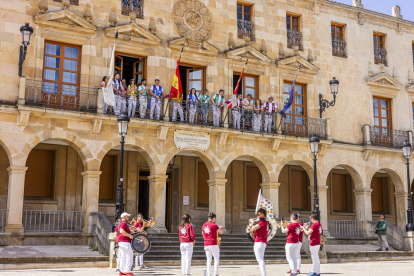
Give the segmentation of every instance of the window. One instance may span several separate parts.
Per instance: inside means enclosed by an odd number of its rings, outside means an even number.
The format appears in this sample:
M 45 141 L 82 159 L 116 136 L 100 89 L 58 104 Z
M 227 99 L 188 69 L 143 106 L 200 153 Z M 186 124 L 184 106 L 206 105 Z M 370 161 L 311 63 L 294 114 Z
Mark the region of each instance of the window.
M 70 5 L 77 5 L 78 7 L 79 3 L 79 0 L 70 0 Z M 56 2 L 62 2 L 62 0 L 53 0 Z
M 374 57 L 374 59 L 375 64 L 384 64 L 386 67 L 387 65 L 387 51 L 385 48 L 385 36 L 384 34 L 374 33 L 373 36 Z
M 208 170 L 204 162 L 198 162 L 198 175 L 197 173 L 198 180 L 197 199 L 198 197 L 197 203 L 198 207 L 208 207 L 209 205 L 209 188 L 208 184 L 209 176 Z
M 372 178 L 371 184 L 372 192 L 371 196 L 372 206 L 372 212 L 378 214 L 384 213 L 389 214 L 390 214 L 389 198 L 389 187 L 388 182 L 389 178 L 387 176 L 383 177 L 379 177 L 377 176 Z
M 115 168 L 116 164 L 116 156 L 106 155 L 103 159 L 101 165 L 101 173 L 99 181 L 99 202 L 115 202 L 116 179 L 116 172 Z
M 293 99 L 291 107 L 287 110 L 286 115 L 284 122 L 284 132 L 291 135 L 298 136 L 307 136 L 308 130 L 306 119 L 307 111 L 307 106 L 306 85 L 297 83 L 296 82 L 293 88 Z M 292 88 L 293 82 L 284 82 L 284 102 L 286 102 Z
M 344 36 L 344 32 L 345 28 L 344 25 L 337 24 L 332 22 L 331 27 L 332 47 L 332 53 L 334 56 L 343 57 L 347 57 L 346 48 L 346 44 Z
M 195 88 L 197 96 L 198 96 L 198 98 L 203 91 L 204 84 L 203 86 L 204 80 L 204 74 L 203 69 L 199 68 L 191 68 L 187 69 L 187 83 L 188 91 L 190 91 L 190 89 Z
M 333 212 L 353 212 L 353 202 L 352 198 L 353 198 L 352 192 L 353 188 L 352 177 L 348 174 L 340 173 L 332 173 L 331 183 L 332 195 L 331 199 L 332 201 L 332 206 Z
M 244 38 L 244 36 L 249 36 L 251 41 L 255 41 L 254 28 L 254 22 L 252 22 L 253 10 L 253 5 L 242 3 L 237 3 L 237 9 L 238 31 L 238 38 Z
M 384 129 L 385 133 L 389 133 L 392 127 L 391 118 L 391 100 L 389 99 L 377 97 L 373 97 L 374 120 L 374 126 L 380 128 Z
M 128 14 L 132 12 L 136 13 L 137 17 L 137 18 L 142 19 L 144 18 L 143 11 L 144 0 L 122 0 L 121 5 L 121 11 L 123 15 L 130 15 Z
M 259 194 L 260 186 L 262 182 L 262 175 L 258 167 L 254 166 L 245 166 L 245 184 L 246 190 L 245 188 L 246 194 L 246 208 L 249 209 L 255 209 L 257 201 L 257 195 Z
M 251 75 L 247 74 L 243 74 L 243 76 L 239 86 L 238 94 L 242 94 L 242 98 L 246 98 L 248 94 L 251 94 L 253 99 L 258 99 L 259 97 L 259 93 L 258 84 L 259 84 L 258 80 L 258 76 Z M 234 74 L 233 77 L 233 92 L 236 87 L 238 81 L 240 77 L 240 74 Z
M 297 45 L 302 52 L 303 49 L 302 38 L 302 34 L 300 31 L 300 16 L 296 15 L 288 14 L 286 16 L 287 36 L 287 44 L 288 48 L 293 48 Z
M 128 84 L 132 78 L 133 78 L 137 84 L 141 84 L 142 79 L 145 78 L 146 70 L 145 72 L 146 64 L 146 59 L 141 57 L 130 55 L 125 55 L 120 53 L 116 53 L 115 57 L 114 66 L 114 77 L 116 74 L 120 74 L 121 79 L 125 78 Z
M 28 167 L 25 178 L 24 196 L 28 198 L 45 199 L 53 199 L 54 168 L 54 164 L 55 152 L 52 150 L 43 150 L 33 149 L 29 154 L 26 165 Z
M 309 178 L 307 174 L 303 169 L 299 168 L 290 167 L 290 188 L 291 210 L 310 210 L 310 195 L 309 186 L 310 182 Z

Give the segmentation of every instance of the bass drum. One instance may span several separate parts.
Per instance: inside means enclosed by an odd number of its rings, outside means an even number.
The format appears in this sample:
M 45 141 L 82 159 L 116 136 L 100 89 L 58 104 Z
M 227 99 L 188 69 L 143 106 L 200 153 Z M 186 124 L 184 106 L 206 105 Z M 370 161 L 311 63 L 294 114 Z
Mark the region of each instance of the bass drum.
M 131 241 L 131 246 L 134 252 L 141 254 L 145 254 L 149 250 L 151 246 L 151 242 L 148 236 L 140 233 L 138 234 L 133 235 L 133 239 Z

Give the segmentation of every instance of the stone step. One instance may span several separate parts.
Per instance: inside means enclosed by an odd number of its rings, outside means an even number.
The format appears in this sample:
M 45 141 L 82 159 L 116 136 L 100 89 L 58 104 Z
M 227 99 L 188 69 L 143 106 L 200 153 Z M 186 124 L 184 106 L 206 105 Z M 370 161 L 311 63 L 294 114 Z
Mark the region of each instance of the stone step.
M 181 259 L 181 255 L 180 254 L 156 255 L 152 255 L 148 252 L 145 256 L 145 260 L 157 261 L 156 260 L 163 262 L 161 261 L 165 260 L 177 260 Z M 246 254 L 242 254 L 242 256 L 238 251 L 237 253 L 239 254 L 231 255 L 220 255 L 220 261 L 223 260 L 255 260 L 255 256 L 253 252 L 252 251 L 251 255 Z M 268 254 L 264 253 L 267 258 L 275 259 L 286 260 L 286 258 L 285 254 Z M 206 255 L 204 254 L 193 254 L 192 259 L 193 260 L 206 260 Z M 308 258 L 305 256 L 301 256 L 305 259 Z

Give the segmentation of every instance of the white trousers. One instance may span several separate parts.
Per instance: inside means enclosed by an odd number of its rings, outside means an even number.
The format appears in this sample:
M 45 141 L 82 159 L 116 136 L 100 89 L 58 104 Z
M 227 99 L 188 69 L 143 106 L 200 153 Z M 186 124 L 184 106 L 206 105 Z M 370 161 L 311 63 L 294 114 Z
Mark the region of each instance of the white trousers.
M 127 102 L 126 98 L 119 97 L 120 105 L 120 114 L 123 114 L 126 110 L 126 102 Z
M 287 243 L 285 247 L 286 254 L 286 258 L 288 262 L 293 274 L 296 275 L 297 269 L 298 271 L 297 262 L 297 251 L 300 250 L 299 243 Z
M 130 117 L 134 117 L 135 115 L 137 102 L 136 99 L 128 99 L 128 116 Z
M 147 106 L 147 99 L 145 98 L 140 98 L 139 101 L 139 107 L 140 117 L 141 119 L 145 118 L 146 114 Z
M 189 110 L 189 123 L 193 124 L 194 122 L 195 117 L 196 113 L 196 106 L 194 104 L 190 103 Z
M 311 255 L 312 263 L 312 267 L 311 272 L 316 274 L 320 274 L 320 262 L 319 255 L 320 245 L 317 245 L 313 246 L 309 246 L 310 251 Z
M 161 108 L 161 100 L 153 97 L 150 102 L 150 119 L 154 119 L 154 112 L 155 110 L 155 114 L 156 120 L 160 120 Z
M 265 266 L 264 255 L 266 247 L 266 243 L 262 242 L 255 242 L 254 245 L 254 251 L 256 258 L 257 262 L 258 262 L 261 273 L 262 276 L 266 276 L 266 270 Z
M 120 101 L 121 97 L 118 95 L 114 94 L 115 104 L 114 109 L 113 107 L 114 111 L 114 114 L 117 116 L 119 116 L 121 111 L 121 99 Z
M 255 131 L 259 132 L 261 129 L 262 119 L 262 115 L 260 112 L 259 114 L 253 113 L 253 131 Z
M 179 113 L 180 117 L 180 122 L 183 122 L 184 120 L 183 112 L 183 108 L 181 104 L 178 104 L 175 100 L 173 103 L 173 108 L 172 121 L 175 122 L 177 118 L 177 112 Z
M 204 249 L 206 253 L 207 261 L 207 276 L 219 276 L 219 266 L 220 250 L 218 246 L 219 245 L 212 245 L 210 246 L 205 246 Z M 212 275 L 211 272 L 211 267 L 212 257 L 214 257 L 214 274 Z
M 265 132 L 269 132 L 270 134 L 273 122 L 273 117 L 271 113 L 269 114 L 265 114 L 265 123 L 264 130 Z
M 297 270 L 300 270 L 301 266 L 301 255 L 300 253 L 302 245 L 302 242 L 299 242 L 299 249 L 297 251 L 297 257 L 296 255 L 297 263 Z
M 232 110 L 233 120 L 233 128 L 236 129 L 240 129 L 240 124 L 241 114 L 240 110 Z
M 143 266 L 144 264 L 144 259 L 143 261 L 144 254 L 138 254 L 140 255 L 136 255 L 135 258 L 135 267 Z
M 183 242 L 180 244 L 181 256 L 181 262 L 182 274 L 185 275 L 190 275 L 190 270 L 192 257 L 193 251 L 193 243 L 191 242 Z
M 119 249 L 118 247 L 119 261 L 119 271 L 123 273 L 130 273 L 131 271 L 132 266 L 133 262 L 133 251 L 130 243 L 128 242 L 120 242 L 118 243 Z
M 212 106 L 213 114 L 213 126 L 218 127 L 219 125 L 221 112 L 221 108 L 218 106 Z
M 108 105 L 103 98 L 103 113 L 106 114 L 108 109 Z

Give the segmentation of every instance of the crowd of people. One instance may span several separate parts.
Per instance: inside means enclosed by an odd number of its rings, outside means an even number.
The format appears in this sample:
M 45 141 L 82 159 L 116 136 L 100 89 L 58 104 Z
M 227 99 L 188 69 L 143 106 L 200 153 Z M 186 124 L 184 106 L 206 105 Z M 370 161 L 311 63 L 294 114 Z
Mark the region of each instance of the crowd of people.
M 271 132 L 274 123 L 275 113 L 278 112 L 278 107 L 273 101 L 273 97 L 269 97 L 267 102 L 263 103 L 260 99 L 254 99 L 250 93 L 243 100 L 241 94 L 237 94 L 236 99 L 226 101 L 224 95 L 224 90 L 220 88 L 219 92 L 210 97 L 208 89 L 199 94 L 195 88 L 191 88 L 186 99 L 176 100 L 172 98 L 172 113 L 171 118 L 172 122 L 176 122 L 179 115 L 179 122 L 185 122 L 186 121 L 191 124 L 197 123 L 197 113 L 201 114 L 201 124 L 207 124 L 210 111 L 212 115 L 213 126 L 219 127 L 223 108 L 230 103 L 231 103 L 232 127 L 235 129 L 240 129 L 242 120 L 246 117 L 252 118 L 250 124 L 253 131 L 260 131 Z M 135 83 L 135 79 L 131 79 L 128 85 L 126 79 L 121 79 L 120 74 L 116 74 L 112 83 L 115 101 L 115 106 L 112 107 L 114 114 L 118 116 L 126 111 L 129 117 L 134 117 L 138 108 L 140 118 L 145 119 L 149 109 L 149 119 L 153 119 L 160 120 L 162 109 L 162 99 L 170 96 L 164 92 L 159 80 L 155 79 L 153 86 L 147 86 L 147 80 L 142 78 L 140 86 Z M 106 88 L 108 85 L 108 77 L 105 75 L 100 86 Z M 103 101 L 103 113 L 107 114 L 109 106 Z

